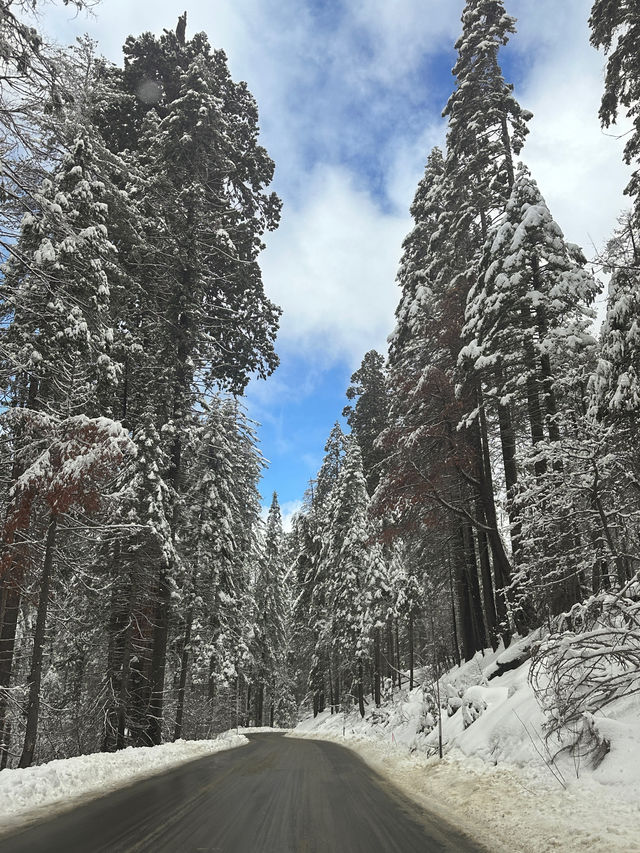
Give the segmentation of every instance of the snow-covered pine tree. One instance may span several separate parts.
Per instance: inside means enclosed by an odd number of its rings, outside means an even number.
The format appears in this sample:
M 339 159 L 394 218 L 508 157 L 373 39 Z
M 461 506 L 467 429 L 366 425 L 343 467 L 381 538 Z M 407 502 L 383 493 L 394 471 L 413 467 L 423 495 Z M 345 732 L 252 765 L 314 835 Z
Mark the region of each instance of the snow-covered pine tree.
M 70 124 L 67 153 L 33 198 L 34 208 L 23 216 L 21 235 L 5 268 L 1 290 L 2 336 L 1 386 L 5 405 L 60 418 L 81 414 L 95 416 L 109 410 L 108 405 L 119 374 L 110 353 L 113 336 L 110 301 L 111 287 L 120 279 L 115 248 L 109 238 L 112 200 L 119 204 L 121 193 L 110 178 L 110 159 L 91 130 L 79 130 Z M 8 601 L 2 612 L 0 682 L 7 687 L 11 672 L 21 583 L 28 557 L 27 548 L 11 548 L 11 556 L 1 582 Z M 16 483 L 31 462 L 29 442 L 19 431 L 11 436 L 13 462 L 12 479 Z M 13 513 L 10 497 L 6 512 Z
M 333 711 L 339 692 L 336 688 L 337 679 L 332 667 L 329 629 L 330 617 L 327 608 L 327 593 L 331 566 L 327 562 L 323 553 L 324 535 L 328 524 L 331 497 L 344 462 L 345 450 L 345 437 L 339 423 L 335 423 L 325 445 L 325 455 L 316 479 L 312 481 L 306 496 L 307 508 L 298 523 L 299 529 L 300 550 L 295 559 L 296 587 L 297 592 L 294 604 L 294 613 L 297 637 L 302 648 L 308 652 L 308 687 L 312 695 L 314 715 L 324 709 L 327 696 Z
M 286 664 L 286 647 L 288 602 L 285 583 L 284 542 L 281 513 L 277 495 L 274 491 L 265 526 L 263 551 L 258 565 L 254 591 L 255 613 L 255 627 L 253 643 L 254 671 L 254 721 L 257 726 L 266 724 L 273 726 L 276 718 L 282 722 L 282 712 L 290 703 L 287 696 L 279 692 L 287 689 Z
M 617 419 L 634 421 L 640 408 L 640 261 L 639 234 L 631 215 L 625 215 L 620 218 L 619 228 L 607 245 L 604 259 L 605 269 L 610 274 L 606 317 L 600 333 L 599 359 L 592 383 L 591 405 L 594 413 L 606 420 Z
M 133 451 L 130 439 L 119 423 L 103 418 L 89 418 L 84 415 L 58 416 L 15 407 L 7 412 L 6 418 L 21 422 L 21 434 L 29 436 L 29 454 L 23 456 L 20 472 L 11 486 L 9 507 L 2 531 L 4 548 L 2 574 L 6 575 L 6 568 L 15 569 L 14 554 L 17 532 L 23 533 L 38 521 L 45 531 L 41 568 L 36 584 L 38 602 L 32 643 L 30 668 L 26 688 L 24 743 L 19 767 L 28 767 L 33 762 L 37 740 L 49 598 L 56 564 L 56 549 L 60 526 L 64 524 L 66 516 L 77 510 L 88 513 L 96 509 L 124 455 Z M 3 694 L 0 720 L 4 729 L 6 708 Z
M 0 18 L 0 165 L 2 172 L 0 183 L 0 242 L 3 258 L 11 256 L 20 228 L 20 222 L 25 210 L 33 206 L 33 194 L 58 157 L 54 142 L 59 120 L 74 99 L 74 92 L 67 87 L 63 68 L 66 62 L 66 54 L 47 41 L 34 25 L 39 23 L 38 16 L 43 4 L 40 0 L 12 0 L 3 3 Z M 93 4 L 91 0 L 70 0 L 70 4 L 79 9 Z
M 449 245 L 447 264 L 434 267 L 434 283 L 443 278 L 449 311 L 449 326 L 461 333 L 469 290 L 478 278 L 483 243 L 493 222 L 502 215 L 514 178 L 513 156 L 520 152 L 528 131 L 526 125 L 532 114 L 522 109 L 513 95 L 513 86 L 505 82 L 498 60 L 499 51 L 515 30 L 515 20 L 506 13 L 502 0 L 468 0 L 462 14 L 463 32 L 456 45 L 458 56 L 454 69 L 457 85 L 444 111 L 449 120 L 439 235 L 444 234 Z M 500 535 L 491 462 L 491 434 L 485 411 L 482 386 L 476 378 L 457 377 L 457 397 L 468 416 L 462 423 L 475 456 L 474 475 L 477 481 L 474 514 L 478 553 L 486 601 L 492 601 L 491 576 L 499 590 L 509 586 L 512 567 Z M 514 432 L 512 414 L 508 405 L 498 405 L 498 428 L 507 494 L 513 495 L 517 480 Z M 507 608 L 502 592 L 495 597 L 495 616 L 490 609 L 486 614 L 488 630 L 494 641 L 499 629 L 508 642 Z M 517 539 L 517 521 L 511 512 L 512 531 Z M 437 264 L 437 252 L 432 256 Z
M 495 563 L 504 565 L 503 547 L 495 527 L 488 532 L 478 488 L 483 479 L 478 476 L 479 451 L 472 442 L 472 430 L 457 430 L 461 409 L 455 393 L 457 355 L 460 348 L 461 313 L 463 309 L 458 284 L 452 286 L 458 266 L 457 250 L 450 240 L 445 204 L 448 194 L 442 156 L 437 148 L 431 155 L 411 209 L 416 224 L 406 239 L 398 278 L 403 295 L 396 313 L 397 325 L 391 337 L 389 361 L 390 403 L 389 423 L 380 440 L 384 448 L 383 479 L 376 498 L 376 512 L 385 516 L 389 534 L 403 535 L 402 530 L 423 528 L 427 519 L 442 532 L 443 527 L 437 513 L 450 513 L 459 534 L 449 533 L 459 543 L 453 551 L 458 580 L 459 612 L 466 657 L 484 645 L 484 620 L 478 582 L 473 526 L 477 527 L 478 550 L 485 587 L 486 622 L 491 636 L 495 638 L 497 624 L 489 558 L 489 536 Z M 445 564 L 440 570 L 448 572 L 448 557 L 443 553 Z M 505 621 L 504 609 L 500 621 Z
M 457 230 L 480 231 L 483 240 L 495 216 L 499 215 L 514 180 L 513 155 L 519 154 L 528 131 L 526 124 L 532 114 L 522 109 L 513 95 L 513 86 L 505 82 L 498 60 L 498 53 L 515 31 L 515 19 L 506 13 L 502 0 L 467 0 L 462 15 L 463 31 L 455 46 L 459 55 L 453 69 L 457 85 L 442 114 L 449 119 L 445 171 L 451 182 L 453 219 Z
M 344 462 L 331 495 L 327 529 L 323 530 L 322 560 L 332 568 L 327 580 L 326 600 L 327 616 L 332 657 L 339 671 L 341 687 L 340 696 L 352 695 L 355 687 L 360 714 L 364 717 L 364 663 L 370 655 L 371 631 L 373 627 L 372 614 L 372 589 L 370 572 L 376 552 L 370 550 L 372 531 L 368 513 L 369 502 L 360 448 L 356 438 L 352 437 L 347 446 Z
M 638 552 L 637 524 L 633 522 L 640 512 L 636 485 L 640 479 L 640 454 L 637 425 L 640 400 L 640 262 L 638 254 L 638 234 L 633 214 L 620 216 L 619 227 L 605 249 L 604 270 L 610 274 L 606 315 L 600 333 L 597 363 L 589 384 L 589 419 L 595 423 L 594 430 L 602 440 L 601 456 L 613 466 L 609 476 L 601 476 L 602 487 L 612 489 L 609 501 L 603 500 L 600 515 L 604 531 L 609 553 L 608 559 L 614 558 L 616 581 L 621 587 L 630 573 L 629 556 Z M 615 519 L 611 508 L 608 516 L 603 507 L 615 505 Z
M 514 427 L 528 423 L 529 441 L 519 440 L 519 465 L 525 468 L 525 457 L 531 460 L 537 477 L 543 477 L 550 467 L 544 449 L 549 441 L 560 445 L 567 432 L 567 424 L 582 414 L 588 372 L 591 367 L 595 342 L 589 330 L 594 314 L 590 307 L 600 287 L 587 269 L 581 250 L 565 240 L 528 169 L 520 163 L 502 222 L 489 232 L 479 279 L 469 294 L 463 335 L 470 342 L 460 351 L 459 366 L 484 379 L 484 397 L 489 410 L 508 406 L 514 415 Z M 546 582 L 556 586 L 555 601 L 567 607 L 580 592 L 573 567 L 564 575 L 557 569 Z M 572 551 L 576 542 L 568 542 L 560 514 L 555 513 L 555 534 L 547 519 L 548 535 L 562 542 L 561 550 Z M 519 516 L 512 542 L 520 564 L 525 533 Z M 521 513 L 528 513 L 522 487 L 516 501 Z M 553 451 L 554 466 L 563 468 L 561 446 Z M 536 563 L 529 558 L 539 586 L 545 582 Z M 529 584 L 521 565 L 520 578 L 525 585 Z M 526 487 L 531 499 L 536 488 Z M 556 502 L 548 497 L 549 509 Z
M 621 108 L 626 109 L 626 116 L 633 121 L 633 129 L 626 142 L 624 150 L 624 161 L 635 168 L 625 192 L 633 199 L 635 227 L 639 225 L 640 207 L 640 171 L 637 166 L 640 156 L 640 66 L 640 24 L 634 2 L 617 2 L 613 0 L 595 0 L 592 6 L 589 22 L 591 29 L 591 42 L 594 47 L 603 49 L 608 58 L 606 67 L 605 88 L 600 107 L 599 116 L 603 127 L 607 128 L 616 122 Z
M 595 315 L 591 307 L 600 286 L 585 267 L 586 262 L 579 248 L 566 242 L 528 169 L 520 163 L 503 220 L 498 227 L 489 233 L 480 278 L 469 294 L 464 335 L 469 342 L 460 353 L 460 364 L 468 362 L 474 371 L 485 378 L 485 400 L 497 405 L 510 405 L 520 411 L 525 410 L 534 446 L 547 438 L 558 442 L 560 435 L 557 417 L 559 397 L 566 407 L 570 404 L 573 385 L 578 378 L 574 368 L 588 360 L 595 342 L 588 329 Z M 535 463 L 538 473 L 544 473 L 547 463 L 541 458 Z
M 215 730 L 215 719 L 225 710 L 216 706 L 218 687 L 228 691 L 231 687 L 239 694 L 243 668 L 249 668 L 250 658 L 248 645 L 252 615 L 249 600 L 248 562 L 253 559 L 254 531 L 258 521 L 259 507 L 257 485 L 263 463 L 255 445 L 255 438 L 241 408 L 231 399 L 214 397 L 209 401 L 207 414 L 195 427 L 187 448 L 185 462 L 189 486 L 184 499 L 185 507 L 179 534 L 180 549 L 186 568 L 182 591 L 183 605 L 178 616 L 182 624 L 182 636 L 179 640 L 175 738 L 179 737 L 186 722 L 193 733 Z
M 154 742 L 148 728 L 154 702 L 162 701 L 164 697 L 152 697 L 152 656 L 154 624 L 151 617 L 159 594 L 158 579 L 161 573 L 176 580 L 179 558 L 175 548 L 171 525 L 176 496 L 163 475 L 168 465 L 153 411 L 149 410 L 141 416 L 133 438 L 137 451 L 133 464 L 122 471 L 119 480 L 120 498 L 113 511 L 112 522 L 122 533 L 109 542 L 103 558 L 107 564 L 111 590 L 109 613 L 106 676 L 108 691 L 104 724 L 103 750 L 112 751 L 130 745 L 142 746 Z
M 223 51 L 212 51 L 203 33 L 182 41 L 169 31 L 157 39 L 149 34 L 126 40 L 124 71 L 103 64 L 99 77 L 108 97 L 95 111 L 95 119 L 109 145 L 116 152 L 128 147 L 136 166 L 129 184 L 145 233 L 145 244 L 126 253 L 123 261 L 139 284 L 130 327 L 123 330 L 123 353 L 132 364 L 126 365 L 128 418 L 135 424 L 136 409 L 153 401 L 170 465 L 165 477 L 179 497 L 185 489 L 183 455 L 196 402 L 222 386 L 241 394 L 252 372 L 265 378 L 278 364 L 273 346 L 279 311 L 264 295 L 258 261 L 264 231 L 277 225 L 280 201 L 265 190 L 273 175 L 273 163 L 258 142 L 257 107 L 245 85 L 232 82 Z M 153 669 L 159 679 L 153 694 L 162 696 L 170 616 L 170 583 L 160 577 L 160 594 L 153 620 L 157 627 Z M 180 523 L 178 514 L 172 523 L 175 535 Z M 160 730 L 156 727 L 154 737 L 159 742 Z
M 100 384 L 113 386 L 117 379 L 117 369 L 109 355 L 113 334 L 109 312 L 110 288 L 119 275 L 115 248 L 108 237 L 109 200 L 119 194 L 102 167 L 96 148 L 101 144 L 88 133 L 82 132 L 69 141 L 69 151 L 54 174 L 45 180 L 35 198 L 37 207 L 23 216 L 20 240 L 6 265 L 2 289 L 3 344 L 2 383 L 5 400 L 11 405 L 20 404 L 38 408 L 39 402 L 55 410 L 56 400 L 70 411 L 95 411 Z
M 364 356 L 360 367 L 351 377 L 351 383 L 346 392 L 347 399 L 356 402 L 344 407 L 343 414 L 360 445 L 369 495 L 373 495 L 380 477 L 381 450 L 376 444 L 376 439 L 387 424 L 389 404 L 383 357 L 373 349 Z

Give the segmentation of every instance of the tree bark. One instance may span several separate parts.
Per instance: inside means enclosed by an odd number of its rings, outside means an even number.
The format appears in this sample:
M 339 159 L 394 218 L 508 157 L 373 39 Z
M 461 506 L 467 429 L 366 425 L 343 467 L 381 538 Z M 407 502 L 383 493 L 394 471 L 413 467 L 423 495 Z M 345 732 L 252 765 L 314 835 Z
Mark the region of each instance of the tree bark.
M 469 522 L 463 520 L 462 524 L 465 549 L 467 580 L 466 587 L 469 600 L 469 611 L 471 619 L 473 653 L 485 649 L 485 633 L 479 584 L 473 528 Z
M 164 701 L 166 658 L 169 628 L 170 598 L 170 588 L 168 579 L 162 570 L 158 581 L 157 598 L 154 610 L 153 643 L 150 677 L 150 684 L 151 692 L 149 706 L 147 735 L 152 746 L 162 744 L 162 730 Z
M 507 589 L 511 582 L 511 566 L 499 531 L 495 505 L 493 481 L 489 448 L 488 431 L 485 408 L 480 389 L 479 390 L 479 417 L 483 475 L 481 479 L 481 496 L 484 518 L 488 528 L 487 533 L 493 564 L 495 587 L 495 602 L 498 627 L 506 648 L 512 639 L 507 605 L 508 596 Z M 520 526 L 518 522 L 514 541 L 514 530 L 511 524 L 512 545 L 515 549 L 515 542 L 519 546 Z M 515 440 L 508 451 L 513 453 L 512 463 L 515 477 Z M 509 417 L 509 442 L 513 437 L 511 422 Z M 517 482 L 517 475 L 511 486 L 515 489 Z M 511 487 L 506 481 L 507 491 Z
M 193 617 L 193 606 L 190 604 L 185 619 L 185 630 L 181 658 L 178 690 L 177 697 L 176 718 L 174 732 L 174 741 L 182 737 L 184 705 L 188 666 Z
M 22 753 L 19 763 L 19 768 L 29 767 L 33 761 L 37 737 L 39 714 L 43 656 L 47 616 L 53 567 L 57 528 L 57 515 L 52 512 L 47 530 L 43 568 L 41 578 L 29 683 L 29 691 L 26 709 L 26 723 L 24 744 Z
M 380 707 L 381 701 L 381 687 L 380 682 L 381 678 L 380 673 L 381 654 L 380 643 L 380 628 L 376 627 L 374 631 L 374 666 L 373 677 L 374 699 L 376 707 Z
M 402 689 L 402 675 L 401 668 L 400 649 L 399 628 L 398 619 L 396 615 L 395 620 L 395 638 L 396 660 L 396 667 L 398 686 L 399 689 Z
M 460 626 L 462 634 L 462 655 L 466 661 L 470 660 L 475 653 L 475 637 L 473 629 L 473 619 L 470 604 L 470 596 L 468 588 L 468 576 L 465 536 L 461 520 L 457 529 L 457 546 L 455 552 L 456 580 L 456 589 Z
M 413 611 L 409 612 L 408 631 L 408 641 L 409 663 L 409 689 L 413 691 L 414 683 L 414 622 Z

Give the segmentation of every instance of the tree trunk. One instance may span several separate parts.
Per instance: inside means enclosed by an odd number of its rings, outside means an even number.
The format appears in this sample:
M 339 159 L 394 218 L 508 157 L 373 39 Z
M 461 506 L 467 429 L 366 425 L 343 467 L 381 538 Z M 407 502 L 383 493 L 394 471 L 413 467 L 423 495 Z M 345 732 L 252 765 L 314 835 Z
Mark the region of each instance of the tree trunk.
M 515 434 L 510 406 L 498 403 L 497 409 L 499 430 L 504 473 L 511 542 L 514 564 L 518 565 L 518 557 L 520 549 L 521 525 L 514 503 L 518 480 L 516 457 L 516 447 Z M 504 388 L 504 379 L 501 368 L 496 368 L 496 382 L 499 389 Z M 486 425 L 483 429 L 483 435 L 487 432 Z M 482 415 L 486 423 L 486 416 L 483 411 Z
M 553 377 L 550 358 L 547 352 L 542 352 L 540 356 L 540 362 L 542 385 L 545 403 L 548 433 L 551 441 L 557 443 L 560 439 L 560 432 L 556 417 L 558 412 L 556 396 L 553 387 Z M 548 333 L 548 323 L 544 306 L 539 304 L 536 308 L 537 331 L 540 341 L 544 340 Z M 539 264 L 538 259 L 535 255 L 532 260 L 534 269 L 534 283 L 536 287 L 540 287 L 539 278 Z
M 414 622 L 413 611 L 409 612 L 408 631 L 408 641 L 409 663 L 409 689 L 413 691 L 414 683 Z
M 57 515 L 52 512 L 47 530 L 44 559 L 40 587 L 29 682 L 29 691 L 26 712 L 26 723 L 24 745 L 19 764 L 19 768 L 26 768 L 32 764 L 36 745 L 39 715 L 42 668 L 47 615 L 50 592 L 57 527 Z
M 122 668 L 119 693 L 117 734 L 116 749 L 120 750 L 125 748 L 127 744 L 127 714 L 129 703 L 129 691 L 131 667 L 133 626 L 136 595 L 136 586 L 132 583 L 129 605 L 129 616 L 128 623 L 125 627 L 122 654 Z
M 169 582 L 163 570 L 158 580 L 157 598 L 154 610 L 153 639 L 153 646 L 151 662 L 150 681 L 151 694 L 150 696 L 147 731 L 149 740 L 152 745 L 158 745 L 162 743 L 162 731 L 164 699 L 166 661 L 169 626 L 170 602 L 171 598 Z
M 396 668 L 398 684 L 398 688 L 402 690 L 402 678 L 401 667 L 400 652 L 399 629 L 398 619 L 399 618 L 395 617 L 395 638 L 396 660 Z
M 460 642 L 458 635 L 458 622 L 455 605 L 456 597 L 454 590 L 454 578 L 451 564 L 452 560 L 451 555 L 451 546 L 449 546 L 447 555 L 449 582 L 449 589 L 451 609 L 451 626 L 453 643 L 455 651 L 456 665 L 461 666 Z M 456 541 L 456 546 L 455 550 L 456 556 L 458 550 Z M 456 530 L 456 535 L 458 534 L 458 530 Z M 456 564 L 457 566 L 457 557 Z
M 393 635 L 391 617 L 388 617 L 386 623 L 386 644 L 387 648 L 386 663 L 386 678 L 390 681 L 392 685 L 395 683 L 395 675 L 393 670 L 394 650 Z
M 484 617 L 488 638 L 493 649 L 497 648 L 498 636 L 498 622 L 491 571 L 491 567 L 488 537 L 486 532 L 480 525 L 477 530 L 477 536 L 478 554 L 482 584 Z M 490 460 L 487 460 L 483 445 L 482 430 L 487 428 L 483 410 L 472 432 L 475 452 L 481 467 L 480 481 L 485 484 L 487 476 L 485 469 Z M 482 484 L 474 499 L 475 511 L 478 521 L 486 526 L 487 522 L 484 507 L 485 501 L 482 496 L 483 488 Z M 482 399 L 479 393 L 478 398 L 479 407 L 483 405 Z M 492 476 L 488 487 L 493 488 Z
M 479 421 L 480 421 L 483 475 L 481 479 L 481 497 L 484 517 L 487 527 L 487 536 L 490 546 L 494 572 L 496 616 L 499 630 L 506 648 L 510 644 L 511 638 L 507 604 L 508 596 L 507 589 L 511 582 L 512 569 L 498 528 L 497 515 L 495 505 L 493 479 L 492 475 L 486 416 L 482 395 L 479 390 Z M 517 478 L 515 466 L 515 440 L 508 451 L 513 453 L 511 460 L 513 472 L 509 479 L 515 477 L 510 484 L 506 482 L 508 493 L 510 488 L 515 489 L 517 485 Z M 510 516 L 512 544 L 515 558 L 515 547 L 519 548 L 520 525 L 517 521 L 515 533 L 511 513 Z M 514 438 L 508 408 L 502 407 L 509 416 L 509 442 Z M 502 444 L 504 453 L 504 441 Z
M 17 625 L 20 607 L 20 590 L 17 586 L 15 576 L 9 575 L 4 581 L 1 587 L 0 598 L 0 769 L 5 768 L 8 758 L 8 745 L 11 726 L 11 722 L 8 716 L 8 707 L 4 690 L 10 687 L 12 673 Z
M 185 618 L 185 630 L 181 658 L 176 712 L 176 716 L 174 734 L 174 741 L 182 738 L 184 704 L 189 658 L 189 649 L 192 629 L 193 615 L 193 606 L 190 605 Z
M 485 646 L 485 634 L 480 593 L 473 528 L 469 522 L 463 520 L 462 524 L 465 548 L 467 580 L 466 587 L 469 600 L 469 612 L 471 620 L 471 625 L 473 652 L 483 650 Z
M 363 669 L 361 661 L 358 666 L 358 685 L 357 683 L 359 714 L 363 719 L 365 715 L 363 684 Z
M 5 769 L 7 765 L 11 740 L 11 735 L 12 725 L 10 719 L 6 719 L 1 732 L 0 753 L 0 770 Z
M 526 379 L 527 407 L 530 428 L 533 447 L 544 441 L 543 416 L 540 398 L 537 371 L 537 360 L 533 344 L 529 339 L 525 338 L 524 349 L 526 354 L 528 371 Z M 542 458 L 535 461 L 534 465 L 536 476 L 541 478 L 546 472 L 547 468 L 546 459 Z
M 456 579 L 456 588 L 460 626 L 462 634 L 462 655 L 466 661 L 470 660 L 475 652 L 475 638 L 473 628 L 473 619 L 470 604 L 470 596 L 468 588 L 468 578 L 465 536 L 462 524 L 460 520 L 457 531 L 457 545 L 455 553 Z
M 380 673 L 381 654 L 380 643 L 380 628 L 376 627 L 374 630 L 374 656 L 373 685 L 374 699 L 376 707 L 380 707 L 381 701 L 381 693 L 380 682 L 381 678 Z
M 495 604 L 488 539 L 486 532 L 479 528 L 477 532 L 478 552 L 482 584 L 483 602 L 484 612 L 488 638 L 493 650 L 497 650 L 499 637 L 498 622 Z M 479 501 L 476 510 L 480 522 L 485 522 L 484 509 Z
M 335 713 L 335 706 L 336 698 L 334 690 L 333 672 L 332 667 L 330 662 L 328 671 L 329 687 L 330 709 L 331 716 Z

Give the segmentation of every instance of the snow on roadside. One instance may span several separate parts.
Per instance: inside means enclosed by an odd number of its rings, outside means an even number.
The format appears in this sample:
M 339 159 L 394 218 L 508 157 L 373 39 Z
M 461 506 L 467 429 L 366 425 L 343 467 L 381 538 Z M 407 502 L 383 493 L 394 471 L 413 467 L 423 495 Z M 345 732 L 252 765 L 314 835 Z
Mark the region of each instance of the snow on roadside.
M 496 661 L 504 665 L 516 654 L 497 651 L 480 655 L 441 678 L 441 696 L 448 701 L 451 716 L 443 716 L 444 760 L 437 758 L 438 734 L 433 717 L 432 684 L 398 692 L 378 709 L 370 708 L 363 720 L 358 713 L 330 715 L 329 711 L 301 722 L 291 735 L 331 740 L 353 749 L 373 768 L 421 806 L 440 815 L 483 844 L 492 853 L 549 853 L 553 851 L 600 853 L 633 853 L 640 850 L 640 705 L 638 696 L 623 698 L 607 709 L 607 715 L 593 715 L 593 725 L 612 744 L 609 754 L 595 767 L 589 762 L 578 763 L 567 754 L 553 762 L 545 747 L 542 713 L 527 679 L 529 662 L 488 680 L 497 670 Z
M 5 769 L 0 774 L 0 833 L 14 829 L 23 824 L 52 814 L 158 773 L 185 762 L 248 743 L 247 737 L 233 732 L 225 732 L 213 740 L 189 741 L 182 740 L 153 747 L 129 748 L 113 753 L 99 753 L 52 761 L 45 764 L 24 769 Z
M 270 733 L 279 733 L 284 734 L 293 730 L 289 729 L 265 726 L 260 727 L 239 727 L 236 729 L 230 730 L 243 734 Z

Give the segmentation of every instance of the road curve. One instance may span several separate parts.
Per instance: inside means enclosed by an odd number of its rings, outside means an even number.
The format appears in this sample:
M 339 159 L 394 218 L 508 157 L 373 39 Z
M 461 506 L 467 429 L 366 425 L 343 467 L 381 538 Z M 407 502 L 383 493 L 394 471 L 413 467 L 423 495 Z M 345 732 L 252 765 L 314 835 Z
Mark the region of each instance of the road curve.
M 202 758 L 102 797 L 18 833 L 0 838 L 0 853 L 192 853 L 446 853 L 480 853 L 481 849 L 444 822 L 413 804 L 350 751 L 334 743 L 283 737 L 277 734 L 255 734 L 248 745 Z

